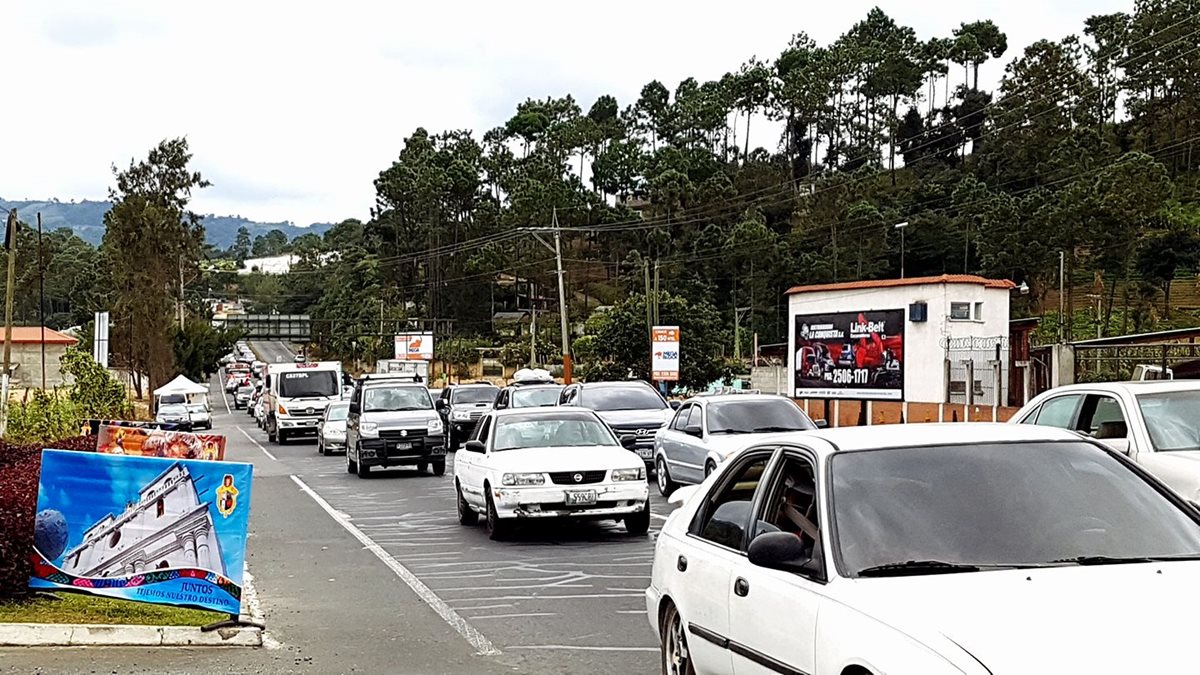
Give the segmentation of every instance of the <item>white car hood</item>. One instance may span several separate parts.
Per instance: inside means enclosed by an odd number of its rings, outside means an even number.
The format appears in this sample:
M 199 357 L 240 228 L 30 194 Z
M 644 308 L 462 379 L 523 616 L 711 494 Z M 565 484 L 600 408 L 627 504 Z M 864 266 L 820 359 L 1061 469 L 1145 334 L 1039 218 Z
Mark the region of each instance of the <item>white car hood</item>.
M 492 453 L 491 467 L 500 472 L 544 472 L 606 470 L 622 468 L 637 469 L 643 467 L 644 463 L 638 456 L 619 446 L 592 446 L 588 447 L 552 447 L 506 450 Z
M 995 675 L 1033 675 L 1041 673 L 1116 673 L 1194 672 L 1196 655 L 1193 600 L 1200 592 L 1200 562 L 1183 562 L 1034 569 L 853 580 L 843 586 L 846 602 L 939 651 L 955 649 L 947 639 L 969 653 Z

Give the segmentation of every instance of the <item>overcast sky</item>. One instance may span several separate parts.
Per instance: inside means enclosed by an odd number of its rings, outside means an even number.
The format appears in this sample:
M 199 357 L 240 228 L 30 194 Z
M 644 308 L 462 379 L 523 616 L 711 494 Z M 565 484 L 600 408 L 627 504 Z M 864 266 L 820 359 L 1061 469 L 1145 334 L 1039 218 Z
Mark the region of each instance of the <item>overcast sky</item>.
M 490 2 L 461 0 L 316 2 L 249 0 L 194 3 L 122 0 L 5 0 L 0 19 L 0 101 L 0 197 L 11 199 L 103 199 L 111 182 L 110 164 L 126 165 L 165 137 L 187 135 L 195 156 L 194 163 L 215 185 L 197 195 L 193 206 L 200 212 L 302 224 L 366 216 L 373 201 L 372 179 L 397 156 L 404 138 L 420 125 L 434 131 L 466 127 L 481 132 L 504 122 L 521 100 L 571 93 L 586 111 L 598 94 L 613 93 L 623 107 L 634 100 L 643 84 L 656 77 L 672 89 L 682 78 L 715 79 L 753 55 L 772 60 L 801 29 L 826 45 L 881 2 L 720 1 Z M 1132 10 L 1132 0 L 1011 0 L 1001 3 L 972 0 L 895 0 L 882 6 L 896 21 L 914 27 L 921 38 L 948 34 L 960 23 L 990 17 L 1008 34 L 1010 50 L 1001 61 L 986 65 L 980 76 L 992 86 L 1007 62 L 1032 41 L 1080 32 L 1087 15 Z M 752 134 L 751 141 L 774 149 L 777 139 Z

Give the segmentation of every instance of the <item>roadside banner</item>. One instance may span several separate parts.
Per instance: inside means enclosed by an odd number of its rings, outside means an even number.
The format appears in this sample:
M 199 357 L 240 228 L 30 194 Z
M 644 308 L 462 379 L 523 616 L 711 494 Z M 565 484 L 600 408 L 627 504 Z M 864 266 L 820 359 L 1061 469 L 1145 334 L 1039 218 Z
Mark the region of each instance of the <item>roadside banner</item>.
M 105 425 L 133 428 L 173 430 L 177 430 L 181 425 L 178 423 L 166 423 L 154 421 L 107 420 L 93 419 L 89 419 L 84 421 L 81 427 L 81 431 L 82 435 L 98 435 L 101 427 Z
M 433 361 L 434 342 L 433 333 L 426 333 L 403 333 L 395 336 L 395 349 L 394 356 L 396 360 L 407 361 Z
M 652 342 L 651 346 L 652 360 L 651 368 L 652 373 L 651 379 L 655 381 L 677 381 L 680 377 L 680 330 L 678 326 L 655 326 L 652 330 Z
M 798 398 L 811 398 L 903 401 L 905 311 L 898 309 L 798 315 L 794 317 L 794 348 L 793 395 Z
M 224 460 L 226 437 L 218 434 L 198 434 L 158 429 L 105 425 L 100 427 L 97 437 L 97 453 L 161 457 L 181 459 Z
M 251 464 L 77 452 L 48 449 L 42 453 L 30 588 L 76 592 L 157 604 L 175 605 L 235 614 L 240 612 L 252 469 Z

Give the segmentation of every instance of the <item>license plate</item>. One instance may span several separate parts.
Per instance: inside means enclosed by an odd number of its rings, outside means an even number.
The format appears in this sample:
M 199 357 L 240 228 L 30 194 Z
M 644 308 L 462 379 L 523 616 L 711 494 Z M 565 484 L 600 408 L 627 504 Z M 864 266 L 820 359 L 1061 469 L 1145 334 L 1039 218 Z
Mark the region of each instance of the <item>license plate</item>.
M 565 494 L 565 501 L 567 505 L 586 505 L 595 504 L 597 500 L 595 490 L 582 490 L 580 491 L 567 491 Z
M 652 448 L 637 448 L 636 452 L 640 458 L 647 459 L 652 458 Z
M 396 450 L 407 450 L 412 448 L 414 444 L 407 442 L 397 442 L 392 445 L 392 448 Z

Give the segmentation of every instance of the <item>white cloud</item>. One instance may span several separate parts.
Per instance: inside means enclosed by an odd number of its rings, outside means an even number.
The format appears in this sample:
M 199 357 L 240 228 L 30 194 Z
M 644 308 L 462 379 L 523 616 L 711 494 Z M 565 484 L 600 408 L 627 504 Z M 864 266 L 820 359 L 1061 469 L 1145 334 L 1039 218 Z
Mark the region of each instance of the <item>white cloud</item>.
M 672 88 L 682 78 L 715 79 L 753 55 L 769 60 L 783 48 L 792 34 L 803 29 L 823 44 L 833 40 L 878 3 L 855 0 L 823 4 L 774 1 L 669 3 L 621 0 L 601 4 L 536 1 L 504 3 L 458 0 L 424 3 L 369 1 L 336 4 L 274 0 L 167 3 L 144 0 L 7 0 L 0 62 L 5 64 L 5 116 L 0 131 L 0 195 L 9 198 L 103 198 L 111 181 L 110 164 L 125 165 L 164 137 L 188 135 L 198 169 L 212 177 L 215 186 L 198 194 L 194 207 L 201 212 L 236 213 L 262 220 L 304 223 L 365 216 L 373 202 L 372 180 L 400 151 L 403 139 L 416 128 L 485 130 L 502 123 L 520 100 L 571 93 L 586 110 L 598 94 L 613 93 L 623 106 L 634 100 L 644 82 L 657 78 Z M 909 0 L 884 7 L 896 20 L 914 27 L 920 36 L 946 35 L 961 22 L 991 17 L 1009 34 L 1010 50 L 1002 61 L 985 65 L 983 79 L 994 83 L 1006 62 L 1032 41 L 1079 32 L 1087 15 L 1133 9 L 1130 0 L 1017 0 L 1004 4 L 970 0 L 951 3 Z M 765 134 L 751 140 L 773 147 Z

